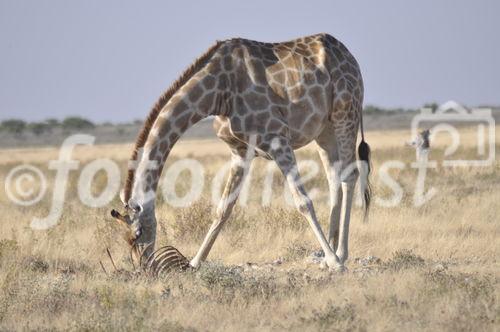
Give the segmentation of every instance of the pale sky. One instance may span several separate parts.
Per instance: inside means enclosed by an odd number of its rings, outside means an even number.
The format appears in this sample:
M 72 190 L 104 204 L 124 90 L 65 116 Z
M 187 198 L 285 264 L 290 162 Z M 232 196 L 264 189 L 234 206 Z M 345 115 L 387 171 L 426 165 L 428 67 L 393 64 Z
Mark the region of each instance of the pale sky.
M 444 102 L 451 99 L 472 106 L 488 104 L 500 105 L 500 1 L 491 0 L 469 1 L 372 1 L 255 0 L 247 1 L 134 1 L 0 0 L 0 119 L 17 118 L 34 121 L 52 117 L 60 119 L 70 115 L 79 115 L 95 121 L 121 122 L 144 118 L 158 97 L 196 57 L 217 40 L 236 37 L 273 42 L 326 31 L 341 40 L 351 51 L 360 63 L 365 83 L 365 103 L 388 107 L 416 108 L 427 102 Z

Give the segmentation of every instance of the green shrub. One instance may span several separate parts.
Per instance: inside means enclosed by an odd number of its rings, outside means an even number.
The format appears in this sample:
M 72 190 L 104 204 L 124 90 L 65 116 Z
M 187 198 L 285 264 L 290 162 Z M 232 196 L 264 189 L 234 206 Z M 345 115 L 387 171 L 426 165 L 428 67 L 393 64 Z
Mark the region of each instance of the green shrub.
M 47 123 L 43 122 L 33 122 L 28 125 L 29 130 L 35 135 L 38 136 L 46 132 L 49 132 L 51 129 L 49 125 Z
M 96 126 L 90 121 L 79 117 L 66 117 L 62 122 L 62 127 L 67 130 L 81 130 L 92 129 Z
M 16 135 L 21 135 L 26 128 L 27 125 L 25 121 L 17 119 L 10 119 L 8 120 L 2 121 L 1 126 L 1 128 L 9 133 Z

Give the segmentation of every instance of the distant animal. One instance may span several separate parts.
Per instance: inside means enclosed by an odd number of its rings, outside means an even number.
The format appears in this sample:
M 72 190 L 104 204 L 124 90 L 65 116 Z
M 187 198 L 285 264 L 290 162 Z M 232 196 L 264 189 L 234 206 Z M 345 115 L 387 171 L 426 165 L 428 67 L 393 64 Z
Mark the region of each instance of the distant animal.
M 361 132 L 361 141 L 358 147 L 358 158 L 368 166 L 370 149 L 364 138 L 362 117 L 363 81 L 358 63 L 346 47 L 329 34 L 317 34 L 285 42 L 267 43 L 238 38 L 218 42 L 210 48 L 188 68 L 158 100 L 147 118 L 136 142 L 130 161 L 138 163 L 137 167 L 128 171 L 126 183 L 121 195 L 125 211 L 120 217 L 129 230 L 129 241 L 139 255 L 151 256 L 156 238 L 155 197 L 162 169 L 171 149 L 182 134 L 195 123 L 209 116 L 215 116 L 214 125 L 217 136 L 230 146 L 232 158 L 231 170 L 213 222 L 199 250 L 189 264 L 196 268 L 206 259 L 222 227 L 230 215 L 246 174 L 246 167 L 252 158 L 258 156 L 275 161 L 288 182 L 297 208 L 306 219 L 325 254 L 324 263 L 332 269 L 343 270 L 348 254 L 348 239 L 351 208 L 355 184 L 360 174 L 356 164 L 356 144 L 359 127 Z M 324 234 L 317 219 L 313 204 L 301 182 L 294 151 L 314 140 L 318 143 L 319 153 L 325 168 L 332 198 L 328 239 Z M 370 200 L 370 190 L 367 184 L 364 191 L 364 203 L 367 213 Z M 336 162 L 340 167 L 340 181 L 338 181 L 334 169 Z M 368 183 L 369 165 L 363 179 Z M 338 187 L 342 187 L 337 195 L 333 195 Z
M 416 151 L 416 161 L 420 161 L 424 158 L 427 158 L 430 148 L 430 130 L 424 130 L 420 132 L 419 132 L 415 138 L 407 144 L 414 147 Z

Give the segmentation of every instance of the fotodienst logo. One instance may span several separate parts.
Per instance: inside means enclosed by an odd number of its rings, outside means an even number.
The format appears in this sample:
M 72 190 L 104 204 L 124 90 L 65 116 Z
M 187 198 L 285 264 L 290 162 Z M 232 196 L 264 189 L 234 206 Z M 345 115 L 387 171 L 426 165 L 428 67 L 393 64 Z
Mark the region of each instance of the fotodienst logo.
M 426 182 L 429 168 L 434 172 L 439 171 L 437 166 L 450 167 L 483 167 L 495 165 L 495 123 L 491 109 L 482 108 L 469 110 L 454 101 L 449 101 L 435 109 L 424 108 L 411 119 L 411 135 L 414 140 L 411 144 L 417 149 L 416 160 L 382 160 L 372 174 L 371 182 L 389 189 L 390 195 L 375 195 L 374 203 L 380 207 L 389 208 L 399 206 L 405 195 L 413 194 L 413 207 L 423 206 L 439 192 L 431 184 Z M 36 217 L 31 220 L 31 228 L 41 230 L 51 228 L 57 224 L 62 214 L 67 190 L 75 190 L 82 204 L 91 208 L 99 208 L 108 205 L 119 193 L 121 182 L 124 176 L 117 161 L 109 158 L 98 158 L 88 161 L 83 167 L 75 154 L 75 148 L 82 145 L 93 146 L 96 137 L 84 134 L 75 134 L 67 137 L 61 145 L 58 158 L 48 162 L 45 174 L 41 168 L 30 164 L 23 164 L 15 166 L 9 171 L 5 179 L 5 189 L 7 197 L 13 204 L 25 207 L 36 205 L 50 192 L 52 196 L 48 215 L 44 217 Z M 169 206 L 181 208 L 188 207 L 202 198 L 204 190 L 208 190 L 213 206 L 217 206 L 221 199 L 226 177 L 231 171 L 231 161 L 221 164 L 215 169 L 191 157 L 176 160 L 163 170 L 163 176 L 158 185 L 158 192 L 150 192 L 151 199 L 156 199 L 157 193 L 163 195 L 163 202 Z M 238 204 L 246 207 L 250 193 L 258 196 L 258 205 L 269 206 L 274 198 L 279 198 L 274 193 L 277 183 L 275 174 L 280 172 L 274 162 L 269 162 L 266 167 L 260 169 L 261 176 L 260 185 L 256 186 L 257 177 L 251 177 L 255 169 L 249 165 L 255 150 L 255 136 L 248 150 L 249 155 L 241 160 L 244 165 L 244 172 L 249 174 L 240 186 Z M 328 188 L 330 199 L 336 195 L 343 178 L 358 169 L 362 175 L 368 167 L 359 161 L 343 167 L 337 161 L 329 172 L 337 186 Z M 298 171 L 303 184 L 316 180 L 323 168 L 317 159 L 305 159 L 298 162 Z M 415 171 L 414 187 L 403 186 L 394 175 L 409 167 Z M 106 177 L 106 184 L 97 195 L 91 188 L 98 173 L 104 173 Z M 433 143 L 438 136 L 451 138 L 442 151 L 442 144 L 436 148 L 433 157 L 437 160 L 430 160 L 429 150 L 434 149 Z M 294 203 L 289 191 L 286 181 L 283 181 L 282 198 L 286 206 L 293 207 Z M 365 185 L 364 176 L 360 176 L 355 201 L 358 206 L 362 205 L 362 193 Z M 460 158 L 459 148 L 473 146 L 475 158 Z M 319 187 L 309 186 L 308 191 L 311 199 L 319 198 L 321 192 Z M 180 181 L 188 181 L 182 185 L 188 189 L 181 195 L 176 192 L 176 184 Z M 158 167 L 156 161 L 140 159 L 144 167 Z M 69 172 L 79 172 L 76 182 L 69 182 Z M 139 162 L 128 162 L 127 169 L 134 169 L 138 167 Z M 55 172 L 53 184 L 46 180 L 49 172 Z M 468 134 L 467 138 L 463 137 L 463 128 L 467 128 Z M 207 188 L 206 174 L 211 174 Z M 188 179 L 181 176 L 186 173 L 190 175 Z M 472 142 L 470 133 L 471 129 L 474 133 Z M 274 148 L 279 148 L 276 141 Z
M 430 131 L 430 141 L 440 133 L 445 132 L 451 137 L 451 143 L 444 152 L 444 159 L 441 166 L 451 166 L 449 167 L 464 166 L 491 166 L 495 161 L 495 122 L 490 108 L 478 108 L 469 110 L 455 101 L 448 101 L 440 106 L 435 110 L 428 108 L 422 108 L 419 114 L 414 117 L 411 125 L 412 137 L 416 137 L 420 129 L 424 127 Z M 465 125 L 476 127 L 476 143 L 477 159 L 455 159 L 454 156 L 463 142 L 458 127 Z

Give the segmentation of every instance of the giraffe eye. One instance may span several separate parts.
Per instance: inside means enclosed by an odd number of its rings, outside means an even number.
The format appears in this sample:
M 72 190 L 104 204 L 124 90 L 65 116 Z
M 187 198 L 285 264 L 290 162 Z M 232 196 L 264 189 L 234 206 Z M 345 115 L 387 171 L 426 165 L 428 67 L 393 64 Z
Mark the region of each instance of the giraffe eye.
M 127 205 L 129 209 L 135 213 L 141 213 L 143 209 L 141 205 L 134 200 L 130 199 Z
M 132 207 L 132 210 L 137 214 L 141 213 L 143 209 L 141 205 L 137 204 L 136 206 Z

